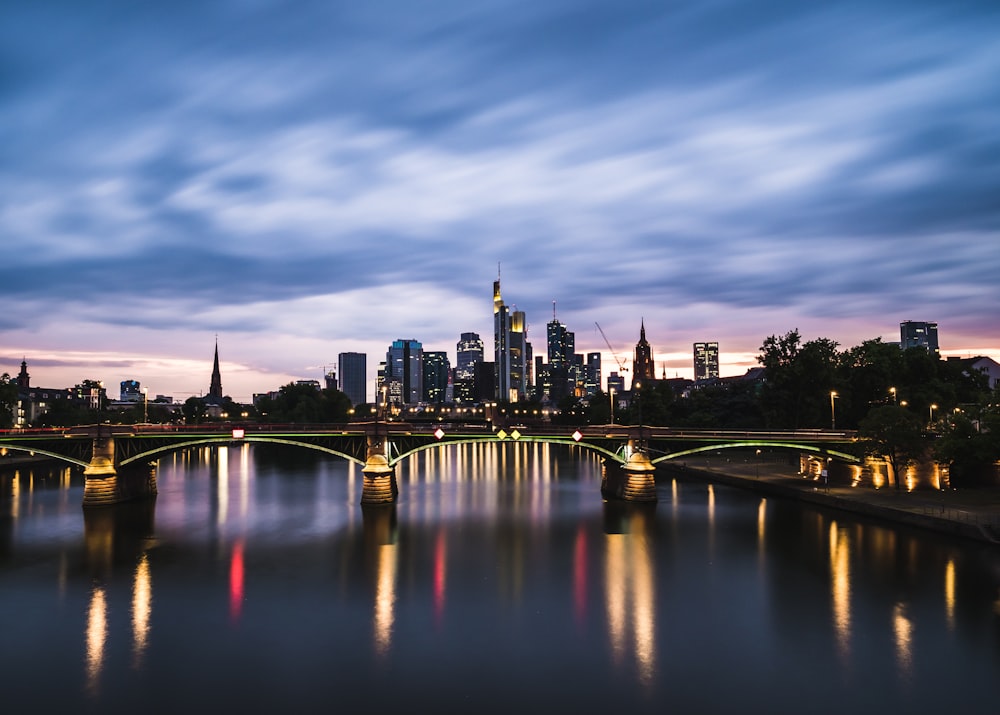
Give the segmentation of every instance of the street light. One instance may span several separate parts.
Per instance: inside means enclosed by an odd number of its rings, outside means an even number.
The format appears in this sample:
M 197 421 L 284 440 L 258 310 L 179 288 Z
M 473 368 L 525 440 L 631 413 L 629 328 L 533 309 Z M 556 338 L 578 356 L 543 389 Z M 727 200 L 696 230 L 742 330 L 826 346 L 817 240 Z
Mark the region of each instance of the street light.
M 897 388 L 895 387 L 890 387 L 889 390 L 892 396 L 894 406 L 895 405 L 897 405 Z
M 614 387 L 610 387 L 609 390 L 610 405 L 611 415 L 611 421 L 610 419 L 611 424 L 614 424 L 614 396 L 616 391 Z
M 835 430 L 835 400 L 838 396 L 838 393 L 835 391 L 831 391 L 830 394 L 831 418 L 831 430 Z
M 934 418 L 934 411 L 938 406 L 935 404 L 931 404 L 929 407 L 929 413 L 930 423 L 933 424 Z
M 756 457 L 757 459 L 755 463 L 755 479 L 759 479 L 759 465 L 760 461 L 761 449 L 757 448 L 756 451 Z

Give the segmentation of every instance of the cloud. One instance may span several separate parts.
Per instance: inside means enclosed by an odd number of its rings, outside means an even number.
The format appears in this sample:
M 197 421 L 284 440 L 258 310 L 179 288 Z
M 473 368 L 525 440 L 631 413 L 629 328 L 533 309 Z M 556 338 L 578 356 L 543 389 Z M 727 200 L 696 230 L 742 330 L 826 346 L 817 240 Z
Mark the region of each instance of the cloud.
M 839 3 L 833 7 L 788 3 L 437 2 L 414 11 L 403 4 L 251 3 L 83 6 L 40 2 L 8 9 L 0 26 L 0 87 L 0 132 L 14 139 L 0 146 L 0 292 L 6 345 L 44 330 L 47 344 L 99 351 L 117 332 L 175 331 L 179 335 L 237 334 L 247 362 L 282 375 L 325 359 L 329 344 L 386 344 L 398 336 L 451 343 L 462 329 L 489 330 L 490 283 L 501 262 L 505 296 L 540 330 L 556 300 L 561 318 L 586 335 L 595 319 L 622 344 L 633 342 L 637 317 L 652 317 L 680 343 L 704 329 L 752 351 L 766 334 L 808 324 L 864 336 L 892 330 L 903 316 L 938 320 L 963 336 L 996 336 L 1000 172 L 998 11 L 993 3 Z M 305 354 L 283 357 L 272 347 L 275 334 Z

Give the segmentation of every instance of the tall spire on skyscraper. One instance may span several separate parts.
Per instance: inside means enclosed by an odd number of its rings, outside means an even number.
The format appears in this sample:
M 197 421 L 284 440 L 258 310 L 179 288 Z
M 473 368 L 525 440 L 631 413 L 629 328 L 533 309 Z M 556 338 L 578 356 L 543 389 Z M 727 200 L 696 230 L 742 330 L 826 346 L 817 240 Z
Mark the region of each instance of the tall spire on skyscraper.
M 216 336 L 213 370 L 209 392 L 209 398 L 216 399 L 221 401 L 223 397 L 221 381 L 221 376 L 219 364 L 218 345 L 218 340 Z

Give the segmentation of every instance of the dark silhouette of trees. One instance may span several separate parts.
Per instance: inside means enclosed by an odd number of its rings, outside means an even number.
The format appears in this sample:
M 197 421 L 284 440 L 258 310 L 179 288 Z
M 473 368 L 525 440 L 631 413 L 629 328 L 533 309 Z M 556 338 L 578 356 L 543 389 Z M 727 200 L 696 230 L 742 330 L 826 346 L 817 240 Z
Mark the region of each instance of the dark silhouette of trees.
M 318 390 L 307 384 L 289 383 L 279 389 L 278 394 L 275 398 L 263 398 L 258 404 L 258 410 L 261 421 L 271 423 L 294 423 L 298 424 L 347 422 L 349 418 L 350 400 L 344 393 L 332 388 Z

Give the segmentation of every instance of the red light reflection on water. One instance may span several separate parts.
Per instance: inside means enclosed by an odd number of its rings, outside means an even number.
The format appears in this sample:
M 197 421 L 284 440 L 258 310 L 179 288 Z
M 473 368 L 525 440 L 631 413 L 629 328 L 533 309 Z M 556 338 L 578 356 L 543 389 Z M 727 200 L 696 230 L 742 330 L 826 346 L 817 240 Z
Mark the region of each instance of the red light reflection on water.
M 442 621 L 445 599 L 446 575 L 446 549 L 445 540 L 443 532 L 439 532 L 436 539 L 434 555 L 433 585 L 434 591 L 434 606 L 435 624 L 439 626 Z
M 233 623 L 238 623 L 241 615 L 244 593 L 244 544 L 241 539 L 234 546 L 231 558 L 230 569 L 230 616 Z
M 574 612 L 578 622 L 583 624 L 586 614 L 587 572 L 587 564 L 588 560 L 586 536 L 582 526 L 577 532 L 574 549 L 574 567 L 573 571 L 574 591 Z

